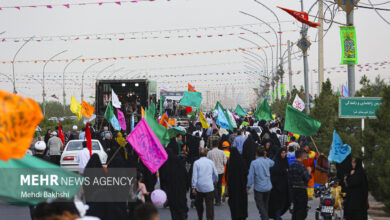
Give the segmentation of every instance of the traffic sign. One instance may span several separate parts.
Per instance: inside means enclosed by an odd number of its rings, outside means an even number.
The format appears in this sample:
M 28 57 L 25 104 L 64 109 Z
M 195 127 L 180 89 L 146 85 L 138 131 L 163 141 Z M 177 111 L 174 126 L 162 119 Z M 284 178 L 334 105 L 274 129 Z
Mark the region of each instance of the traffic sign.
M 381 98 L 379 97 L 362 97 L 342 98 L 340 96 L 339 101 L 339 118 L 367 118 L 375 119 L 376 117 L 376 110 L 380 107 L 381 103 Z

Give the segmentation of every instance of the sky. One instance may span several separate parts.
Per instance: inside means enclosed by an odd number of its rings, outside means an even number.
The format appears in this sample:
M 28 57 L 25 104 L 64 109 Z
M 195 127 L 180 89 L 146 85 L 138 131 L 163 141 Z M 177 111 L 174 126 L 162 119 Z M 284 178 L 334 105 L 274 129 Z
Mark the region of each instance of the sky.
M 73 40 L 63 41 L 52 36 L 52 40 L 34 41 L 30 42 L 17 54 L 16 61 L 33 60 L 46 60 L 57 53 L 67 50 L 55 59 L 71 60 L 80 55 L 88 61 L 75 61 L 66 69 L 65 86 L 67 101 L 72 94 L 80 102 L 81 75 L 86 68 L 95 62 L 87 59 L 103 57 L 133 57 L 132 59 L 103 60 L 90 68 L 85 74 L 84 92 L 88 102 L 95 93 L 94 86 L 97 72 L 107 69 L 100 74 L 100 78 L 117 77 L 138 78 L 147 77 L 158 82 L 159 87 L 168 86 L 171 90 L 184 91 L 189 81 L 200 91 L 208 95 L 208 101 L 222 100 L 232 105 L 239 104 L 246 106 L 253 102 L 255 96 L 252 89 L 260 86 L 260 76 L 265 69 L 254 62 L 248 60 L 249 56 L 241 52 L 217 52 L 221 50 L 257 47 L 251 43 L 239 38 L 238 34 L 261 46 L 268 58 L 268 64 L 271 65 L 271 51 L 264 40 L 241 29 L 242 25 L 259 33 L 273 45 L 277 44 L 275 37 L 268 27 L 255 19 L 240 13 L 240 11 L 252 14 L 269 23 L 273 28 L 278 29 L 276 19 L 271 12 L 252 0 L 157 0 L 152 2 L 93 5 L 69 7 L 6 9 L 0 10 L 0 34 L 0 39 L 16 37 L 27 39 L 33 35 L 35 40 L 49 39 L 42 36 L 77 35 L 88 34 L 92 38 L 99 34 L 103 37 L 111 36 L 114 40 Z M 390 79 L 389 64 L 377 67 L 378 62 L 390 61 L 390 44 L 386 43 L 390 35 L 390 27 L 372 10 L 360 8 L 355 11 L 354 18 L 357 36 L 358 63 L 366 67 L 361 71 L 356 70 L 356 89 L 359 89 L 359 80 L 364 73 L 372 80 L 378 75 L 387 80 Z M 333 24 L 324 39 L 325 77 L 331 80 L 335 90 L 348 80 L 346 68 L 340 64 L 340 55 L 341 51 L 339 29 L 339 24 Z M 15 62 L 16 90 L 22 95 L 42 102 L 42 80 L 43 62 L 31 62 L 27 63 Z M 283 53 L 286 49 L 287 39 L 295 43 L 300 37 L 300 24 L 292 17 L 275 6 L 279 6 L 300 11 L 300 0 L 263 0 L 262 2 L 275 12 L 281 22 Z M 0 89 L 12 92 L 12 83 L 4 75 L 12 76 L 12 66 L 9 62 L 24 42 L 0 41 Z M 49 62 L 46 67 L 45 89 L 48 96 L 54 94 L 62 100 L 62 73 L 67 62 Z M 316 38 L 317 30 L 311 28 L 307 37 L 313 42 L 308 52 L 309 58 L 310 93 L 318 94 L 317 73 L 318 54 Z M 17 1 L 1 0 L 0 7 L 10 6 L 58 4 L 86 2 L 99 2 L 96 0 L 65 0 L 57 1 L 37 0 L 31 1 L 21 0 Z M 299 52 L 292 59 L 293 85 L 300 87 L 303 83 L 303 62 Z M 338 11 L 334 20 L 340 23 L 345 23 L 345 12 Z M 315 0 L 304 0 L 306 12 L 313 4 Z M 245 67 L 245 61 L 257 69 L 257 73 Z M 137 39 L 117 40 L 124 36 L 133 36 Z M 134 56 L 157 55 L 153 57 L 135 59 Z M 263 50 L 251 50 L 264 58 Z M 314 6 L 310 14 L 315 16 L 318 6 Z M 194 53 L 216 49 L 215 53 Z M 294 45 L 292 51 L 297 53 L 299 49 Z M 114 36 L 108 33 L 128 33 Z M 158 54 L 178 54 L 159 57 Z M 193 51 L 191 55 L 179 55 Z M 287 73 L 283 81 L 288 82 Z M 49 102 L 56 100 L 48 97 Z M 329 12 L 325 18 L 331 18 Z M 367 0 L 360 1 L 367 4 Z M 179 37 L 189 35 L 193 37 Z M 238 25 L 233 27 L 220 27 Z

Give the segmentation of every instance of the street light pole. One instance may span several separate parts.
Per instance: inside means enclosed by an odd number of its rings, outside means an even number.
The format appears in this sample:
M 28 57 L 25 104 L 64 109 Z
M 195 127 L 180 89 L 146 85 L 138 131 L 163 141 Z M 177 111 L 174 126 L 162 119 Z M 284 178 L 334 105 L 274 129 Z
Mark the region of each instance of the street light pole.
M 282 40 L 281 36 L 282 34 L 280 21 L 278 17 L 275 13 L 274 11 L 269 8 L 264 4 L 258 1 L 259 0 L 253 0 L 257 3 L 261 5 L 271 12 L 274 16 L 276 19 L 278 23 L 279 31 L 279 44 L 277 45 L 279 48 L 279 60 L 280 58 L 279 64 L 280 72 L 283 68 L 282 66 L 283 64 L 283 63 L 281 51 L 281 46 Z M 283 82 L 283 74 L 281 71 L 281 74 L 280 79 L 282 84 Z M 278 98 L 278 95 L 279 91 L 278 91 L 277 96 Z
M 355 65 L 353 64 L 348 64 L 347 68 L 348 72 L 348 87 L 349 97 L 354 97 L 355 95 Z M 349 26 L 354 26 L 354 10 L 351 10 L 349 14 L 348 12 L 346 16 L 347 24 Z
M 277 35 L 277 33 L 273 27 L 271 26 L 266 22 L 259 18 L 255 16 L 242 11 L 239 12 L 241 13 L 251 17 L 255 18 L 255 19 L 260 21 L 265 24 L 274 32 L 276 39 L 277 45 L 275 46 L 278 46 L 280 44 L 279 39 Z M 278 48 L 276 51 L 276 58 L 279 56 L 278 55 Z M 279 66 L 278 61 L 278 60 L 277 58 L 276 61 L 276 66 Z M 272 80 L 274 80 L 274 74 L 275 74 L 273 71 L 272 76 Z M 274 91 L 274 87 L 273 85 L 273 89 Z
M 83 100 L 84 94 L 84 76 L 87 70 L 94 66 L 95 65 L 103 61 L 101 60 L 99 61 L 94 63 L 90 65 L 83 71 L 82 76 L 82 81 L 81 85 L 82 83 L 81 87 L 82 85 L 81 92 L 81 100 Z
M 271 50 L 271 66 L 272 68 L 271 69 L 273 75 L 274 66 L 274 63 L 273 62 L 274 58 L 272 57 L 274 57 L 273 48 L 269 41 L 265 38 L 256 32 L 253 31 L 248 29 L 242 28 L 240 28 L 246 31 L 250 32 L 255 35 L 263 39 L 268 45 Z
M 62 79 L 63 79 L 62 85 L 63 91 L 63 104 L 64 114 L 65 112 L 66 100 L 65 85 L 65 72 L 69 65 L 75 61 L 75 60 L 79 59 L 82 55 L 79 56 L 73 59 L 64 67 Z
M 42 74 L 43 72 L 42 81 L 42 87 L 43 93 L 42 91 L 43 100 L 42 104 L 43 112 L 44 117 L 45 115 L 45 95 L 46 97 L 45 88 L 45 69 L 47 64 L 53 59 L 57 56 L 63 53 L 67 52 L 67 50 L 63 50 L 65 51 L 62 51 L 58 53 L 53 56 L 48 60 L 45 63 L 43 67 L 43 71 Z
M 302 50 L 303 54 L 304 72 L 304 77 L 305 103 L 305 110 L 307 114 L 310 114 L 310 110 L 309 93 L 309 89 L 308 70 L 308 63 L 307 54 L 307 50 Z M 307 26 L 302 23 L 302 28 L 301 33 L 302 39 L 305 38 L 306 38 L 307 32 Z M 301 11 L 304 11 L 304 7 L 303 0 L 301 0 Z
M 23 45 L 18 49 L 13 58 L 12 65 L 13 81 L 12 79 L 13 87 L 13 93 L 16 94 L 17 94 L 16 88 L 16 84 L 15 71 L 14 65 L 16 57 L 23 47 L 35 37 L 33 36 L 30 38 L 26 41 L 25 41 Z

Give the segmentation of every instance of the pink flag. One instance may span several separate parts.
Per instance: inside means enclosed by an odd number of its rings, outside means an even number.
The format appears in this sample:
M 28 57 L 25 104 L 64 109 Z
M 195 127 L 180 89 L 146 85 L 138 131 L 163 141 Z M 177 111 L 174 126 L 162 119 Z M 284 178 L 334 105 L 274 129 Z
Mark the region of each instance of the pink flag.
M 123 130 L 126 130 L 126 121 L 123 113 L 118 109 L 117 110 L 118 120 L 120 125 Z
M 127 138 L 126 140 L 131 144 L 133 148 L 138 154 L 142 161 L 145 165 L 151 172 L 151 173 L 155 173 L 164 163 L 167 160 L 168 156 L 164 148 L 157 137 L 153 132 L 145 120 L 146 119 L 142 119 L 137 125 Z
M 63 5 L 67 8 L 70 8 L 70 4 L 65 4 Z

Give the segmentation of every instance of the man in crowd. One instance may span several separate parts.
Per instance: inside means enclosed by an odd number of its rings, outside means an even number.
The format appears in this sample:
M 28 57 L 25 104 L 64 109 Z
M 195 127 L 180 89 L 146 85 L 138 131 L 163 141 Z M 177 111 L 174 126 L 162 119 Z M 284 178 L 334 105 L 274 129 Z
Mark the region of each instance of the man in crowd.
M 84 170 L 90 158 L 90 153 L 88 148 L 87 147 L 87 142 L 85 141 L 82 142 L 83 148 L 80 152 L 79 150 L 76 157 L 76 162 L 79 163 L 79 173 L 82 174 L 84 173 Z
M 206 208 L 206 220 L 214 220 L 214 206 L 213 202 L 214 198 L 214 183 L 218 182 L 218 173 L 213 161 L 207 158 L 207 153 L 205 149 L 200 152 L 200 158 L 195 162 L 193 167 L 192 184 L 192 189 L 193 187 L 192 193 L 196 195 L 195 204 L 197 211 L 199 220 L 203 220 L 203 210 L 204 212 L 203 204 L 203 200 L 205 200 Z
M 63 146 L 62 140 L 58 137 L 57 136 L 57 132 L 55 131 L 53 131 L 49 140 L 47 145 L 48 147 L 48 154 L 50 158 L 50 161 L 55 164 L 60 165 L 60 159 Z
M 218 129 L 213 129 L 213 134 L 209 136 L 207 140 L 206 145 L 208 148 L 212 148 L 212 144 L 214 141 L 218 141 L 219 144 L 220 138 Z
M 85 138 L 85 127 L 82 127 L 82 131 L 79 135 L 79 140 L 84 140 Z
M 104 141 L 106 139 L 106 135 L 109 134 L 111 138 L 112 136 L 112 134 L 110 130 L 109 132 L 108 126 L 104 126 L 104 128 L 102 129 L 104 129 L 102 133 L 101 131 L 101 136 Z
M 44 141 L 37 141 L 34 146 L 35 150 L 35 152 L 34 156 L 44 160 L 50 162 L 50 158 L 47 156 L 45 154 L 46 145 Z
M 256 204 L 262 220 L 268 220 L 268 204 L 269 200 L 270 192 L 272 188 L 272 185 L 270 177 L 270 168 L 274 166 L 274 161 L 268 158 L 267 157 L 267 153 L 264 147 L 259 147 L 256 151 L 257 159 L 251 162 L 248 178 L 247 189 L 248 190 L 250 189 L 252 184 L 254 184 L 254 196 Z
M 288 176 L 288 180 L 289 186 L 291 190 L 291 194 L 292 198 L 291 199 L 293 203 L 293 207 L 292 220 L 302 220 L 306 219 L 307 215 L 307 210 L 308 196 L 306 188 L 308 183 L 311 178 L 310 172 L 312 168 L 310 166 L 306 168 L 303 164 L 304 157 L 304 152 L 302 149 L 298 149 L 295 153 L 296 160 L 291 165 L 289 169 Z
M 227 159 L 225 154 L 222 150 L 218 149 L 219 142 L 217 141 L 213 141 L 212 146 L 213 146 L 212 150 L 208 152 L 207 157 L 209 159 L 213 161 L 216 167 L 218 175 L 218 181 L 216 185 L 216 188 L 214 192 L 216 203 L 217 206 L 221 205 L 222 182 L 222 180 L 224 172 L 224 166 L 227 162 Z
M 294 151 L 298 150 L 300 146 L 299 145 L 296 141 L 296 137 L 294 136 L 293 135 L 290 139 L 291 142 L 289 143 L 287 147 L 289 148 L 292 147 L 294 148 Z
M 230 145 L 233 145 L 234 141 L 237 136 L 237 133 L 238 129 L 236 128 L 234 128 L 233 132 L 229 137 L 229 141 Z
M 242 155 L 243 147 L 243 145 L 245 141 L 248 138 L 246 137 L 245 136 L 243 130 L 238 130 L 237 133 L 238 135 L 234 140 L 232 147 L 236 147 L 241 155 Z

